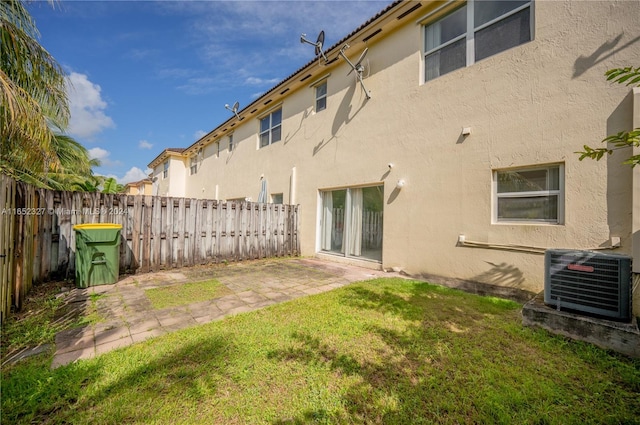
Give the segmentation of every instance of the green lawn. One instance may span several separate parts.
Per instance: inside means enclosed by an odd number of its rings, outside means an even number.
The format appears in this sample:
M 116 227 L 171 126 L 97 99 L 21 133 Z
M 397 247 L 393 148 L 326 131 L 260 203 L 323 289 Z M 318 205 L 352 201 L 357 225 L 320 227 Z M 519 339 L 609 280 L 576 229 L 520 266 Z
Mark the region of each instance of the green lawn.
M 521 326 L 520 304 L 493 298 L 481 297 L 416 281 L 397 279 L 378 279 L 351 285 L 331 292 L 300 299 L 168 335 L 72 365 L 50 370 L 50 354 L 2 370 L 2 424 L 21 423 L 125 424 L 134 423 L 253 424 L 364 423 L 397 424 L 441 423 L 568 424 L 640 424 L 640 363 L 607 352 L 584 343 L 570 341 Z
M 203 281 L 183 283 L 162 287 L 145 290 L 145 294 L 150 301 L 154 309 L 160 309 L 190 304 L 191 303 L 209 300 L 221 297 L 232 293 L 227 287 L 223 285 L 215 279 L 211 279 Z

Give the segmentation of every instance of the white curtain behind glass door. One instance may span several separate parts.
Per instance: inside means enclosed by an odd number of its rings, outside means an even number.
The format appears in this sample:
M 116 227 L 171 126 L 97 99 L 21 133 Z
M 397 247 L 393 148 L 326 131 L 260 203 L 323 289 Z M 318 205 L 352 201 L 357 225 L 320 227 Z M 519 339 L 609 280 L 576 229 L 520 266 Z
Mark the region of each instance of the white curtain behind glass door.
M 329 251 L 331 250 L 332 232 L 333 222 L 332 218 L 333 214 L 333 197 L 332 192 L 328 191 L 321 193 L 322 199 L 322 215 L 321 238 L 321 249 Z
M 349 255 L 357 256 L 361 256 L 362 234 L 363 201 L 363 194 L 362 189 L 358 188 L 350 189 L 349 194 L 350 192 L 351 207 L 349 229 Z

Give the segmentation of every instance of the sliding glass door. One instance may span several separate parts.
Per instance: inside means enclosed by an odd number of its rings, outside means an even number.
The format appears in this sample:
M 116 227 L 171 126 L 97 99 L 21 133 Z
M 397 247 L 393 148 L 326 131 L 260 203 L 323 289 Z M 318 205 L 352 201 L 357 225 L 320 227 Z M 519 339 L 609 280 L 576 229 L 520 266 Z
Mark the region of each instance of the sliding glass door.
M 383 186 L 375 186 L 373 187 L 365 187 L 351 188 L 321 192 L 322 211 L 320 245 L 322 251 L 350 257 L 358 257 L 378 261 L 382 261 L 383 199 Z

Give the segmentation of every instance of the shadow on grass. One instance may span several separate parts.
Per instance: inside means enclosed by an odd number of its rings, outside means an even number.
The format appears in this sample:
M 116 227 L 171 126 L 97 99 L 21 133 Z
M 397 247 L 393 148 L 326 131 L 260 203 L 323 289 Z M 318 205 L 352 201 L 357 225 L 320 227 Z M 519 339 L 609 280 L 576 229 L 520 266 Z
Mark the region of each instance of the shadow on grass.
M 116 357 L 108 356 L 110 362 L 121 362 L 127 371 L 120 375 L 112 373 L 108 377 L 103 371 L 114 371 L 114 365 L 105 365 L 105 357 L 77 363 L 51 370 L 40 364 L 34 364 L 32 368 L 21 367 L 18 376 L 3 376 L 2 389 L 2 401 L 3 423 L 65 423 L 78 420 L 78 414 L 89 423 L 95 409 L 99 411 L 97 417 L 109 417 L 112 423 L 143 423 L 153 417 L 162 406 L 142 406 L 136 402 L 140 399 L 154 400 L 157 396 L 170 394 L 192 400 L 205 397 L 216 388 L 216 377 L 225 373 L 225 354 L 234 348 L 227 337 L 215 335 L 163 353 L 151 353 L 147 350 L 141 350 L 145 354 L 133 353 L 129 350 Z M 135 357 L 126 359 L 127 353 Z M 138 365 L 130 369 L 132 363 Z
M 290 334 L 295 341 L 292 347 L 269 352 L 269 358 L 285 362 L 296 362 L 315 367 L 322 364 L 338 378 L 348 375 L 350 384 L 342 392 L 341 410 L 310 409 L 300 413 L 297 417 L 276 420 L 274 424 L 335 423 L 383 423 L 387 424 L 428 423 L 563 423 L 558 420 L 571 411 L 566 423 L 583 423 L 595 409 L 608 410 L 606 418 L 614 423 L 627 423 L 640 413 L 640 405 L 633 397 L 635 381 L 640 378 L 638 371 L 623 371 L 625 364 L 612 373 L 607 353 L 601 352 L 595 356 L 566 349 L 562 340 L 536 331 L 522 329 L 515 311 L 519 304 L 494 298 L 483 298 L 419 282 L 393 290 L 386 286 L 373 282 L 344 288 L 341 294 L 341 303 L 352 308 L 354 317 L 361 317 L 372 343 L 366 345 L 369 351 L 364 355 L 356 344 L 299 332 Z M 593 402 L 583 403 L 595 392 L 601 396 Z M 611 379 L 617 382 L 611 389 Z M 591 374 L 583 374 L 588 367 Z M 605 393 L 609 401 L 601 399 Z

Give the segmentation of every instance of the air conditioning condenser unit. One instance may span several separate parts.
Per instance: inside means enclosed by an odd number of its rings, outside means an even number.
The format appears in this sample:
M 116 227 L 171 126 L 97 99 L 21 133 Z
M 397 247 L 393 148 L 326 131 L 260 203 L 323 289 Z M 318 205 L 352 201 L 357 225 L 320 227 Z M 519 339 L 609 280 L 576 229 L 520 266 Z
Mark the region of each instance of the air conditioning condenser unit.
M 544 303 L 560 310 L 568 310 L 589 315 L 598 316 L 620 321 L 630 321 L 632 314 L 632 288 L 631 257 L 618 254 L 608 254 L 591 251 L 561 250 L 561 249 L 545 251 L 545 276 Z

